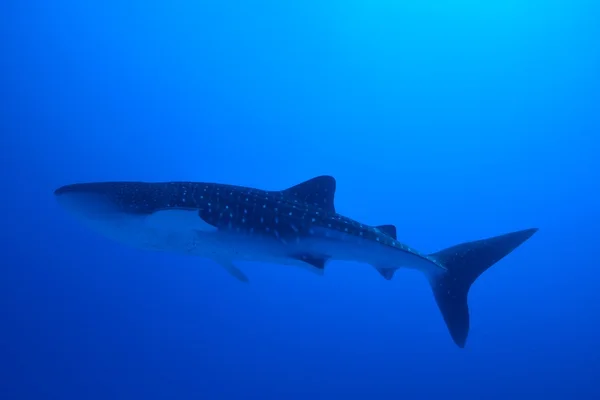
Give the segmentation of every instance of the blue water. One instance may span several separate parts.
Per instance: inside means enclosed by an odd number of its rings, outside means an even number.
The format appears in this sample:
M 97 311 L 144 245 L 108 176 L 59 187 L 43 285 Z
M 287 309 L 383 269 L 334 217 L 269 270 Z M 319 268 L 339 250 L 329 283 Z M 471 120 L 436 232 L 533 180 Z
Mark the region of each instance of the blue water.
M 146 1 L 5 0 L 0 6 L 0 205 L 2 209 L 0 303 L 0 399 L 414 399 L 599 398 L 600 276 L 598 258 L 598 227 L 600 223 L 600 85 L 599 6 L 578 0 L 404 1 Z M 521 229 L 539 227 L 537 234 L 479 278 L 470 291 L 471 331 L 465 350 L 453 345 L 425 278 L 417 271 L 401 270 L 388 282 L 369 266 L 330 263 L 323 278 L 299 269 L 269 265 L 243 266 L 251 282 L 244 286 L 211 262 L 197 258 L 137 251 L 94 234 L 60 209 L 51 192 L 59 186 L 75 182 L 113 180 L 197 180 L 282 189 L 323 173 L 337 177 L 336 210 L 368 224 L 396 224 L 400 240 L 424 252 Z

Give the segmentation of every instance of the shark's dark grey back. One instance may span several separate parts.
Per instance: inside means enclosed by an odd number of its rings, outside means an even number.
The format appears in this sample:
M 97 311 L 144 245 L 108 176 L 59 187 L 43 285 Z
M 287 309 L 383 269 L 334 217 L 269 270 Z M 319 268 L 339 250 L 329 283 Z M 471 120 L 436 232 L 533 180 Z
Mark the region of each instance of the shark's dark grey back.
M 75 184 L 62 187 L 56 190 L 57 195 L 69 193 L 88 193 L 103 197 L 119 211 L 134 214 L 148 214 L 167 209 L 197 209 L 199 217 L 207 223 L 220 229 L 230 229 L 243 233 L 272 235 L 283 241 L 314 234 L 312 228 L 320 227 L 356 236 L 366 240 L 372 240 L 406 251 L 414 251 L 396 240 L 395 226 L 389 225 L 371 227 L 336 213 L 334 202 L 336 182 L 332 176 L 319 176 L 281 191 L 271 191 L 241 186 L 200 182 L 107 182 Z
M 335 179 L 328 176 L 320 176 L 282 191 L 271 191 L 241 186 L 201 182 L 113 182 L 83 183 L 64 186 L 56 190 L 55 194 L 59 195 L 72 193 L 81 195 L 88 194 L 101 197 L 105 203 L 119 211 L 132 214 L 151 214 L 157 211 L 169 209 L 198 209 L 200 219 L 218 228 L 227 228 L 258 233 L 264 231 L 285 236 L 306 231 L 311 222 L 316 222 L 316 217 L 322 218 L 335 213 L 334 203 Z
M 334 181 L 326 177 L 319 177 L 289 189 L 281 191 L 267 191 L 244 187 L 218 185 L 200 187 L 200 201 L 201 205 L 199 215 L 204 221 L 218 228 L 225 229 L 233 229 L 239 232 L 273 235 L 282 240 L 308 235 L 313 224 L 334 216 L 335 212 L 333 205 Z M 209 200 L 202 203 L 203 196 Z

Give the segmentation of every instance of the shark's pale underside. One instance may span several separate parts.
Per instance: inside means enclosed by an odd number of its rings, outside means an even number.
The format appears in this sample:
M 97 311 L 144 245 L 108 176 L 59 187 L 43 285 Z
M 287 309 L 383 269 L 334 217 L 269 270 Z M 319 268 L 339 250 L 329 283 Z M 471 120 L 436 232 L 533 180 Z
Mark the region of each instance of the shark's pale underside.
M 109 237 L 139 248 L 190 254 L 212 259 L 241 281 L 248 281 L 247 277 L 233 262 L 246 260 L 303 266 L 321 274 L 329 260 L 345 260 L 371 264 L 386 279 L 390 280 L 397 269 L 407 267 L 423 271 L 430 283 L 437 303 L 454 342 L 464 348 L 469 329 L 468 291 L 478 276 L 533 235 L 538 229 L 526 229 L 491 238 L 461 244 L 430 254 L 424 254 L 396 240 L 396 228 L 392 225 L 370 226 L 338 214 L 334 208 L 335 178 L 328 176 L 320 176 L 282 191 L 270 191 L 224 184 L 193 182 L 107 182 L 74 184 L 61 187 L 54 192 L 60 203 L 92 228 Z

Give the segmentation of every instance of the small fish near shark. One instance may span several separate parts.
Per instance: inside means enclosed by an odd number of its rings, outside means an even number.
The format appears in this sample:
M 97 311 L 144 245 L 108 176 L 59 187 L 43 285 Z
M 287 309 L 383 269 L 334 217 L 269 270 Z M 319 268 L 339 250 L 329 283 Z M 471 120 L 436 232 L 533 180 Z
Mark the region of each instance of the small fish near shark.
M 422 271 L 430 283 L 435 299 L 454 342 L 463 349 L 469 330 L 468 290 L 477 278 L 490 267 L 507 255 L 537 232 L 537 228 L 521 230 L 486 239 L 464 243 L 430 254 L 425 254 L 397 240 L 395 225 L 370 226 L 337 213 L 334 204 L 336 181 L 332 176 L 319 176 L 284 190 L 274 191 L 216 183 L 188 182 L 105 182 L 72 184 L 60 187 L 54 192 L 58 202 L 92 229 L 122 243 L 144 249 L 189 254 L 214 260 L 240 281 L 248 281 L 246 275 L 235 265 L 235 261 L 256 261 L 301 266 L 322 274 L 326 265 L 331 260 L 355 261 L 372 265 L 385 279 L 391 280 L 396 270 L 406 267 Z

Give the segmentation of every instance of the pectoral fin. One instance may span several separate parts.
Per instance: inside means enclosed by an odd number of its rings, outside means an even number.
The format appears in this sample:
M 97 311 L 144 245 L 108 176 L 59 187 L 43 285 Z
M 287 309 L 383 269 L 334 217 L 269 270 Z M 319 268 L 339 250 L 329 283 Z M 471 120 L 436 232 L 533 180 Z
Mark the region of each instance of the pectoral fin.
M 214 260 L 225 269 L 231 275 L 237 279 L 242 282 L 249 282 L 249 280 L 247 276 L 237 267 L 230 261 L 224 260 Z

